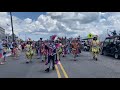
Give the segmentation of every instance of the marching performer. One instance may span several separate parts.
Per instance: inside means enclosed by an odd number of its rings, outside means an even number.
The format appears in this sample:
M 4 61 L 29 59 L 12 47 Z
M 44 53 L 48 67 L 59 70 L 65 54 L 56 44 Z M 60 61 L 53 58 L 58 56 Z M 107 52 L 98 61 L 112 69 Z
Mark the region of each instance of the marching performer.
M 55 67 L 55 60 L 56 48 L 54 42 L 49 41 L 51 42 L 50 43 L 48 47 L 48 58 L 47 69 L 44 71 L 49 72 L 51 65 L 52 63 L 52 68 L 54 71 Z
M 26 54 L 27 62 L 26 63 L 32 62 L 33 53 L 34 53 L 32 49 L 32 45 L 30 44 L 33 42 L 27 42 L 27 44 L 25 48 L 26 48 Z
M 78 53 L 77 49 L 78 51 L 78 44 L 75 39 L 74 41 L 73 39 L 72 46 L 72 52 L 74 56 L 74 61 L 76 61 L 77 51 Z
M 100 46 L 99 48 L 100 43 L 98 39 L 98 36 L 94 36 L 94 37 L 91 43 L 92 51 L 93 59 L 95 59 L 97 61 L 100 48 Z

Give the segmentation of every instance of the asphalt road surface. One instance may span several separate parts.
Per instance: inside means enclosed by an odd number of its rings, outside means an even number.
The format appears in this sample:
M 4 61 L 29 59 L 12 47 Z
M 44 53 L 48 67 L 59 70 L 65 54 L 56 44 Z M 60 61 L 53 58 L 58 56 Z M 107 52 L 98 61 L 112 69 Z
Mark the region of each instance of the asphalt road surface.
M 55 70 L 52 70 L 48 73 L 44 71 L 46 68 L 45 63 L 42 63 L 39 58 L 38 60 L 36 57 L 36 55 L 33 59 L 33 63 L 28 64 L 24 63 L 26 62 L 25 58 L 25 54 L 23 53 L 22 52 L 18 59 L 19 60 L 16 60 L 12 57 L 7 57 L 7 63 L 6 61 L 5 65 L 0 65 L 0 78 L 120 78 L 120 60 L 118 59 L 114 59 L 114 58 L 109 56 L 105 56 L 99 55 L 98 60 L 99 61 L 94 61 L 92 58 L 91 54 L 88 52 L 82 52 L 78 58 L 77 56 L 77 61 L 73 61 L 73 57 L 72 54 L 65 56 L 67 57 L 62 57 L 60 62 L 58 63 L 60 64 L 55 65 Z

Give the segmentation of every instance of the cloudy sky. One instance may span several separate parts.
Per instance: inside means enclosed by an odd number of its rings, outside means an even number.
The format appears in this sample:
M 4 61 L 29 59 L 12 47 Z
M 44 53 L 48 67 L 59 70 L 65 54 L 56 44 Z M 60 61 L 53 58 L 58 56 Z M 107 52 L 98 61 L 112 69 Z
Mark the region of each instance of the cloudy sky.
M 75 37 L 79 35 L 82 37 L 85 37 L 90 33 L 98 35 L 102 38 L 99 39 L 103 39 L 106 37 L 107 33 L 107 28 L 109 31 L 113 31 L 115 29 L 118 33 L 120 30 L 120 12 L 12 12 L 13 16 L 13 20 L 14 30 L 15 34 L 20 36 L 20 38 L 25 39 L 25 35 L 27 39 L 28 38 L 30 37 L 34 40 L 38 40 L 41 37 L 47 39 L 48 39 L 50 35 L 56 34 L 59 36 Z M 7 34 L 11 34 L 11 28 L 10 17 L 9 12 L 0 12 L 0 26 L 4 28 L 5 28 Z

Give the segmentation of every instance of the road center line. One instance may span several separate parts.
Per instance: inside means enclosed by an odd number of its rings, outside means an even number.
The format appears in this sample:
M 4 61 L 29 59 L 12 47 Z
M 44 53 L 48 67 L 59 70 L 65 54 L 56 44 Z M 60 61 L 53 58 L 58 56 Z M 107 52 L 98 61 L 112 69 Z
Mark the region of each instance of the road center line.
M 65 70 L 62 65 L 60 61 L 59 64 L 62 70 L 65 77 L 66 78 L 68 78 L 68 76 L 66 72 L 65 71 Z
M 61 75 L 57 65 L 55 65 L 56 73 L 57 71 L 58 78 L 61 78 Z

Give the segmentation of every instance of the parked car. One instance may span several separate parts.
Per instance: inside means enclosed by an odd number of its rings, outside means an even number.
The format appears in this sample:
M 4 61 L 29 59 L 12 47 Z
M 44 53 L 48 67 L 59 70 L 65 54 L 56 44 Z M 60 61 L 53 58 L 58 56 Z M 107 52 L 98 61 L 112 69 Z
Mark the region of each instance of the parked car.
M 111 37 L 107 37 L 103 43 L 103 45 L 101 49 L 101 54 L 104 55 L 110 55 L 117 59 L 120 57 L 120 36 L 109 36 Z

